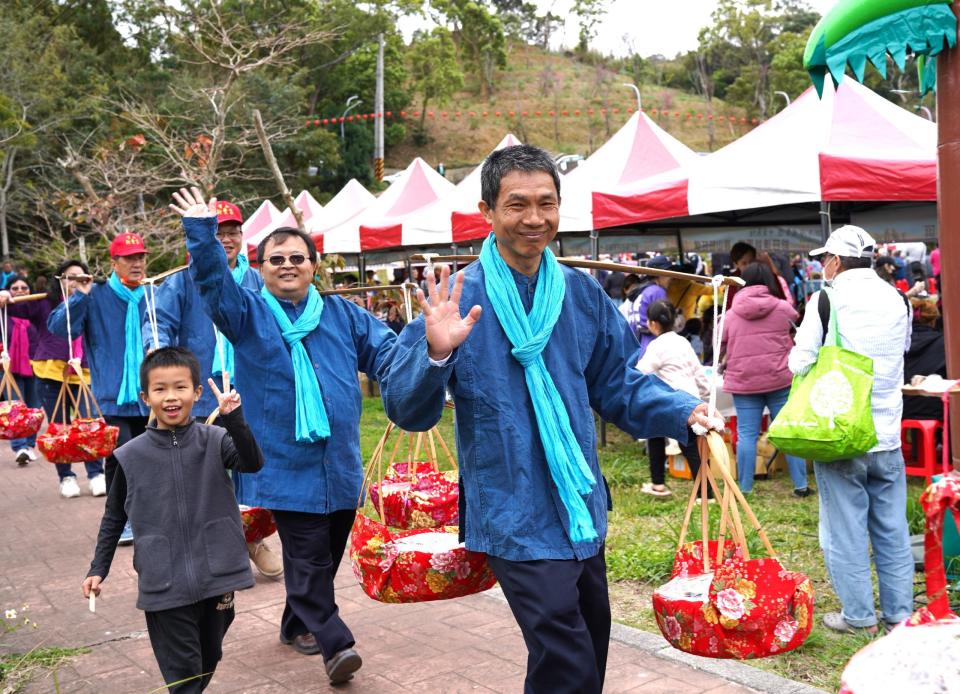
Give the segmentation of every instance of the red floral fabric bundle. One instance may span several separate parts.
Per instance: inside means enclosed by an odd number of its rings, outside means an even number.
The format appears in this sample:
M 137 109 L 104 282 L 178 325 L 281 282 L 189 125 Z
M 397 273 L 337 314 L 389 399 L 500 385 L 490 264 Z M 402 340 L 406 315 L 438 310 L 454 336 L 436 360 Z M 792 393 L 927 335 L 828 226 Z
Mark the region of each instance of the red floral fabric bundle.
M 277 528 L 275 520 L 271 511 L 261 507 L 251 507 L 240 505 L 240 512 L 243 525 L 245 540 L 248 544 L 260 541 L 276 532 Z
M 459 494 L 456 471 L 438 472 L 429 464 L 415 465 L 412 474 L 408 472 L 409 463 L 403 462 L 390 465 L 382 483 L 370 483 L 369 492 L 374 507 L 380 515 L 382 494 L 383 516 L 380 520 L 389 526 L 405 529 L 416 528 L 435 528 L 451 525 L 455 526 L 459 524 L 458 505 Z
M 44 413 L 41 409 L 28 407 L 25 403 L 19 400 L 8 400 L 0 402 L 0 439 L 10 440 L 32 436 L 38 432 L 44 419 Z
M 103 418 L 91 419 L 78 418 L 67 424 L 52 422 L 48 425 L 47 431 L 37 437 L 37 446 L 50 463 L 70 463 L 94 460 L 108 456 L 115 449 L 119 432 L 117 427 L 108 425 Z
M 813 626 L 814 597 L 811 582 L 805 575 L 785 570 L 776 558 L 744 559 L 740 547 L 726 541 L 721 563 L 711 572 L 704 572 L 702 541 L 685 543 L 676 554 L 671 581 L 657 589 L 652 597 L 658 625 L 664 636 L 674 647 L 692 654 L 716 658 L 750 659 L 776 655 L 795 649 L 805 641 Z M 717 557 L 718 541 L 708 543 L 711 561 Z
M 467 551 L 457 539 L 458 527 L 447 527 L 436 529 L 422 528 L 393 533 L 384 525 L 358 513 L 351 534 L 350 556 L 354 573 L 367 595 L 375 600 L 388 603 L 411 603 L 462 597 L 489 589 L 497 582 L 487 563 L 485 554 Z

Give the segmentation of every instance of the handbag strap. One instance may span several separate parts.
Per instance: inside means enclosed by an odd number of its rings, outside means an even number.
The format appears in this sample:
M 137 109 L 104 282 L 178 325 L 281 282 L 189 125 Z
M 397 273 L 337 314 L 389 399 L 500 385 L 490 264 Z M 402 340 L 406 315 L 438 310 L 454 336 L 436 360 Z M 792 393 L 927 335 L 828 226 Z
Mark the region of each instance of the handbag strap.
M 837 313 L 835 306 L 834 296 L 832 288 L 824 286 L 821 290 L 818 300 L 818 311 L 823 331 L 823 340 L 822 345 L 842 347 L 839 333 Z
M 949 606 L 948 585 L 944 564 L 942 539 L 944 523 L 949 509 L 960 531 L 960 472 L 950 471 L 937 482 L 930 485 L 921 496 L 921 503 L 925 512 L 924 565 L 929 612 L 938 619 L 942 619 L 955 616 Z

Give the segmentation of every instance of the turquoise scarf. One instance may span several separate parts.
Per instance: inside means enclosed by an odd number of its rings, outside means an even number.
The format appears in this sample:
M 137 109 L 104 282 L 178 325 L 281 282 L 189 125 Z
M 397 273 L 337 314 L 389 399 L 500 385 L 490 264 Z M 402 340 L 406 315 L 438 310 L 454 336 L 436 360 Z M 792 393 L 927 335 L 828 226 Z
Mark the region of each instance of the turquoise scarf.
M 234 348 L 231 342 L 227 339 L 214 327 L 216 342 L 211 370 L 211 374 L 215 375 L 225 373 L 229 373 L 232 379 L 236 376 L 234 369 Z M 236 265 L 230 272 L 236 284 L 241 285 L 250 266 L 247 256 L 241 251 L 236 260 Z
M 498 251 L 492 232 L 482 246 L 480 261 L 484 274 L 486 292 L 501 326 L 513 347 L 512 354 L 524 368 L 526 383 L 534 409 L 539 432 L 552 478 L 569 518 L 569 537 L 573 543 L 596 540 L 598 536 L 583 497 L 594 489 L 596 482 L 572 430 L 565 406 L 541 355 L 550 337 L 561 311 L 565 293 L 565 281 L 556 258 L 548 247 L 544 250 L 539 271 L 538 285 L 530 314 L 525 313 L 512 273 Z
M 123 284 L 115 272 L 109 276 L 107 284 L 121 300 L 126 301 L 126 309 L 124 327 L 124 338 L 125 342 L 121 385 L 116 399 L 119 406 L 139 402 L 139 369 L 144 357 L 141 330 L 141 318 L 139 306 L 144 296 L 144 290 L 142 286 L 132 290 Z
M 281 330 L 282 336 L 290 350 L 295 380 L 296 410 L 296 441 L 310 443 L 330 437 L 330 428 L 318 380 L 308 353 L 302 342 L 304 338 L 317 328 L 323 309 L 323 299 L 311 284 L 308 292 L 305 310 L 295 323 L 291 322 L 278 301 L 264 286 L 261 290 L 261 294 Z

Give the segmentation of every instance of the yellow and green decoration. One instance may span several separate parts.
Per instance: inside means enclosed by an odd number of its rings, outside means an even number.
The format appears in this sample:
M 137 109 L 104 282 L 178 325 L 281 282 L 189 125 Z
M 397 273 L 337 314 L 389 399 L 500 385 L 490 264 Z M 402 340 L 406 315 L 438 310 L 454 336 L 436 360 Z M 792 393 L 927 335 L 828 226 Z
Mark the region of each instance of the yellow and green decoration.
M 957 20 L 951 8 L 952 0 L 840 0 L 816 25 L 807 44 L 804 56 L 804 65 L 821 96 L 828 73 L 836 86 L 841 81 L 848 64 L 858 81 L 863 82 L 866 63 L 868 59 L 882 76 L 886 77 L 886 55 L 890 55 L 900 69 L 904 69 L 907 53 L 917 55 L 921 94 L 935 87 L 936 71 L 933 58 L 948 47 L 954 47 L 957 39 Z

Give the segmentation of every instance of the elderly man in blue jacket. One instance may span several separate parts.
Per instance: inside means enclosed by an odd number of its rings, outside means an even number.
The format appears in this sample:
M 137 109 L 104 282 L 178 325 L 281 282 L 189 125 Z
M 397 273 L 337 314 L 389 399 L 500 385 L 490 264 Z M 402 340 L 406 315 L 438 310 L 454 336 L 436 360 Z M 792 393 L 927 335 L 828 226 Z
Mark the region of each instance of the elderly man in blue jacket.
M 321 297 L 312 284 L 318 254 L 310 236 L 289 226 L 275 230 L 258 245 L 257 257 L 265 285 L 259 293 L 240 286 L 233 280 L 222 245 L 216 240 L 216 201 L 205 204 L 198 189 L 175 194 L 172 209 L 181 214 L 192 260 L 190 271 L 206 312 L 235 349 L 236 381 L 251 429 L 264 452 L 265 464 L 261 472 L 236 476 L 237 497 L 243 504 L 266 507 L 274 512 L 282 544 L 286 598 L 279 639 L 305 654 L 322 653 L 330 683 L 346 682 L 362 664 L 351 632 L 339 616 L 334 594 L 334 580 L 353 521 L 362 483 L 359 432 L 361 405 L 358 370 L 376 380 L 389 358 L 396 336 L 381 322 L 361 308 L 338 297 Z
M 233 345 L 219 331 L 204 312 L 200 296 L 189 272 L 182 272 L 169 277 L 156 289 L 156 309 L 157 347 L 180 346 L 188 348 L 197 358 L 201 367 L 201 383 L 212 377 L 219 379 L 226 373 L 235 380 L 234 355 Z M 245 252 L 241 228 L 243 221 L 241 210 L 234 204 L 220 199 L 217 204 L 217 239 L 223 247 L 232 278 L 241 286 L 257 292 L 264 286 L 259 272 L 251 268 Z M 262 540 L 247 544 L 249 555 L 261 573 L 269 577 L 279 577 L 283 571 L 282 561 Z M 206 419 L 217 407 L 216 398 L 210 390 L 204 389 L 193 411 L 198 418 Z M 149 322 L 145 321 L 142 329 L 145 351 L 154 349 L 153 334 Z
M 668 436 L 686 442 L 688 423 L 706 423 L 706 404 L 634 369 L 639 343 L 616 307 L 593 277 L 559 264 L 548 247 L 558 230 L 560 180 L 551 157 L 541 149 L 522 145 L 496 151 L 483 163 L 481 212 L 494 231 L 483 244 L 479 261 L 459 273 L 448 291 L 449 271 L 443 270 L 439 287 L 428 274 L 430 299 L 417 292 L 424 314 L 401 332 L 387 371 L 381 377 L 381 392 L 389 418 L 405 429 L 422 432 L 440 420 L 447 388 L 454 397 L 462 493 L 461 529 L 468 549 L 486 553 L 522 632 L 528 649 L 526 692 L 601 692 L 609 643 L 610 615 L 604 555 L 609 495 L 597 461 L 594 411 L 636 437 Z M 461 318 L 460 303 L 473 307 Z
M 118 447 L 145 431 L 147 420 L 147 408 L 140 399 L 139 370 L 144 355 L 141 329 L 145 308 L 145 289 L 140 285 L 145 276 L 147 251 L 141 236 L 126 231 L 114 238 L 109 247 L 112 270 L 107 282 L 80 284 L 68 300 L 59 304 L 48 317 L 48 329 L 57 336 L 75 338 L 82 335 L 84 350 L 90 369 L 93 393 L 107 422 L 119 428 Z M 116 467 L 108 458 L 105 470 L 107 489 L 111 486 Z M 121 536 L 119 544 L 131 544 L 134 538 L 128 525 Z M 66 317 L 69 306 L 69 330 Z

